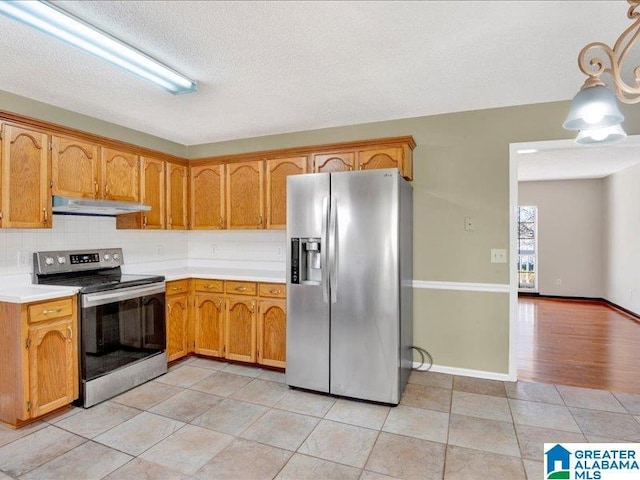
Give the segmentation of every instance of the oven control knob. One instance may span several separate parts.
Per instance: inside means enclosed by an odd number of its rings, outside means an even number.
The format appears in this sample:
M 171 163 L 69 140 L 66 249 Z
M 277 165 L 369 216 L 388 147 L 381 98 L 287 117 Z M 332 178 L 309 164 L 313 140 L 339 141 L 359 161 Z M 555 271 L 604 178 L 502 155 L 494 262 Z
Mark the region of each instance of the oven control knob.
M 65 264 L 66 262 L 66 258 L 63 256 L 58 256 L 57 259 L 58 264 Z
M 104 261 L 109 261 L 111 259 L 111 255 L 107 253 L 105 253 L 103 257 Z
M 52 257 L 45 257 L 45 264 L 48 265 L 53 265 L 54 263 L 54 258 Z
M 113 259 L 114 261 L 118 261 L 119 259 L 119 255 L 118 253 L 114 253 L 113 255 Z

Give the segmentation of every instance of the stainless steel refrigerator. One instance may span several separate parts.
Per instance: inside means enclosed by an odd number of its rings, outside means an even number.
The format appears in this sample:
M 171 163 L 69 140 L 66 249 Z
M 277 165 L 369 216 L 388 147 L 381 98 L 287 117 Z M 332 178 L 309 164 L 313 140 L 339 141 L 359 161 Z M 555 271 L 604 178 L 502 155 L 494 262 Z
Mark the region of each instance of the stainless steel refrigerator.
M 291 386 L 347 397 L 398 405 L 408 378 L 412 363 L 412 189 L 395 168 L 376 170 L 296 175 L 287 177 L 287 338 L 286 383 Z

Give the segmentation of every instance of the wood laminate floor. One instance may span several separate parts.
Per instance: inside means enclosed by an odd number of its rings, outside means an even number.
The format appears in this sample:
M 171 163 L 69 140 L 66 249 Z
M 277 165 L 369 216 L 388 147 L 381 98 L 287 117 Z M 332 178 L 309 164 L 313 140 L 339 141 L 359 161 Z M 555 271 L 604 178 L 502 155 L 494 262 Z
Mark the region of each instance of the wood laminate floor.
M 630 316 L 603 303 L 598 302 L 527 297 L 520 297 L 518 305 L 518 380 L 550 383 L 616 391 L 640 393 L 640 324 Z

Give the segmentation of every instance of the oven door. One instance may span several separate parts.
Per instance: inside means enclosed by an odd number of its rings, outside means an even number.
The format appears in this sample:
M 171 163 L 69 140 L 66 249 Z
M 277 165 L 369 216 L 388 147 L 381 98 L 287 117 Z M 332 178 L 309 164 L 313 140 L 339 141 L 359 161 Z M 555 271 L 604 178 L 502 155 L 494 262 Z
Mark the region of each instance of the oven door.
M 164 351 L 166 347 L 165 302 L 165 283 L 159 283 L 81 295 L 81 370 L 82 380 L 89 381 Z

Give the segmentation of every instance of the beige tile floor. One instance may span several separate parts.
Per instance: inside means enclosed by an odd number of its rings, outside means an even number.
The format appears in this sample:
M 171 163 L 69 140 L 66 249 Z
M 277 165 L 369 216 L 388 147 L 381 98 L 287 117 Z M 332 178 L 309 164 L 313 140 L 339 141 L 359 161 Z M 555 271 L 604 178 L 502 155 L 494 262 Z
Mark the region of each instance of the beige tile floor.
M 0 426 L 0 479 L 185 479 L 351 479 L 380 480 L 389 478 L 420 479 L 484 479 L 488 471 L 493 479 L 542 479 L 543 442 L 640 442 L 640 395 L 531 383 L 508 383 L 427 372 L 413 372 L 400 406 L 393 408 L 293 390 L 284 385 L 284 374 L 208 360 L 191 358 L 173 366 L 168 374 L 88 410 L 75 408 L 16 431 Z

